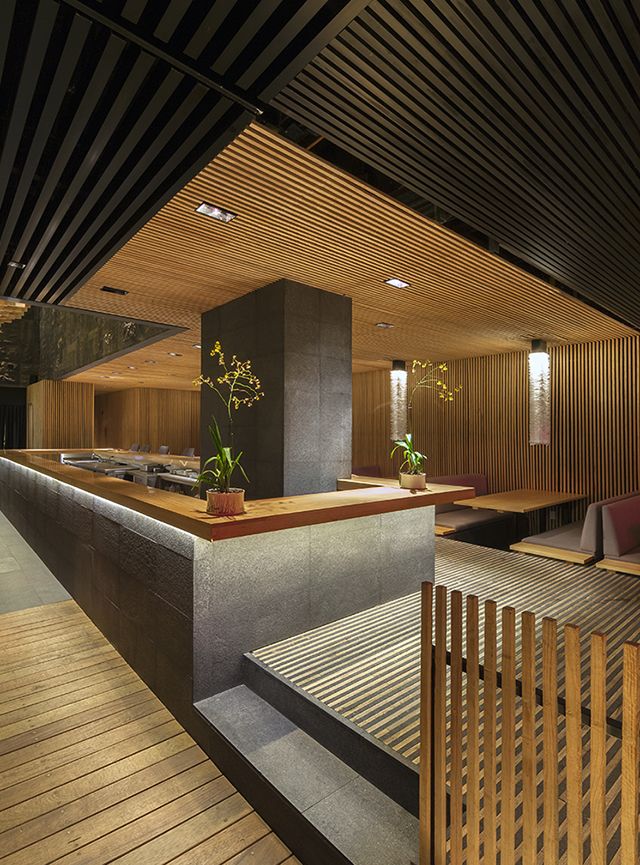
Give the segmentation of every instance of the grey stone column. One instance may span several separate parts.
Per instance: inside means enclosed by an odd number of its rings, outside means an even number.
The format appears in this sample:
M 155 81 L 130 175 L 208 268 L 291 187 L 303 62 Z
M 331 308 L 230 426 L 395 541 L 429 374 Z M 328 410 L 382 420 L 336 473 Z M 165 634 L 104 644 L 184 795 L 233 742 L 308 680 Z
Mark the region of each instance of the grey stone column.
M 202 371 L 213 378 L 219 368 L 209 353 L 216 340 L 220 341 L 229 361 L 235 352 L 241 360 L 250 359 L 263 385 L 265 397 L 250 408 L 242 407 L 234 413 L 235 447 L 244 452 L 243 464 L 251 482 L 247 484 L 239 475 L 233 482 L 246 488 L 248 498 L 265 498 L 334 490 L 337 478 L 351 473 L 352 395 L 351 324 L 351 299 L 287 280 L 280 280 L 202 314 Z M 213 453 L 206 428 L 211 414 L 215 413 L 224 435 L 229 435 L 222 403 L 209 388 L 203 386 L 201 396 L 201 452 L 203 460 Z

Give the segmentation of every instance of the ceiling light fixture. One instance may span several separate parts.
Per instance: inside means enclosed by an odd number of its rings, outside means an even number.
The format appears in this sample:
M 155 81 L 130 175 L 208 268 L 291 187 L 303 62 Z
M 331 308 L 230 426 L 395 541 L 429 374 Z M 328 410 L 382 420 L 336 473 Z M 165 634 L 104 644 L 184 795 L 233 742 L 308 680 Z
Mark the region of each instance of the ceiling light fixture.
M 172 351 L 168 352 L 168 355 L 174 357 L 181 357 L 182 355 L 182 354 L 175 352 Z
M 378 328 L 385 329 L 390 329 L 394 327 L 394 325 L 390 323 L 386 322 L 379 322 L 374 325 Z
M 26 264 L 12 260 L 8 262 L 7 266 L 18 270 L 22 270 L 26 268 Z
M 149 364 L 156 364 L 156 361 L 154 360 L 148 359 L 144 361 L 144 363 Z
M 136 369 L 136 367 L 131 365 L 127 367 L 129 368 L 127 369 L 134 370 Z
M 410 283 L 406 281 L 395 277 L 384 280 L 385 284 L 401 289 L 409 287 Z
M 195 343 L 191 346 L 195 349 L 201 349 L 202 347 L 202 345 L 198 343 Z
M 113 294 L 120 295 L 125 296 L 123 295 L 128 295 L 129 292 L 126 290 L 114 287 L 108 286 L 101 286 L 100 291 Z
M 236 213 L 226 210 L 225 210 L 215 205 L 203 202 L 195 209 L 197 213 L 200 213 L 206 215 L 220 222 L 227 223 L 233 220 L 237 215 Z

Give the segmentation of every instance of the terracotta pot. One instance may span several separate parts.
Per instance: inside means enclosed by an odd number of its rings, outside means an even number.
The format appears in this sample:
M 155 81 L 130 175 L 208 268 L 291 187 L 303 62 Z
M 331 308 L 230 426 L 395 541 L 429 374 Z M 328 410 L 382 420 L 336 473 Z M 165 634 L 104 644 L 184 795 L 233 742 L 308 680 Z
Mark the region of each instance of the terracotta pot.
M 409 474 L 400 472 L 400 487 L 404 489 L 422 490 L 426 489 L 426 473 L 418 474 Z
M 231 516 L 245 513 L 244 504 L 244 489 L 230 488 L 229 492 L 223 492 L 216 490 L 207 490 L 207 513 L 218 516 Z

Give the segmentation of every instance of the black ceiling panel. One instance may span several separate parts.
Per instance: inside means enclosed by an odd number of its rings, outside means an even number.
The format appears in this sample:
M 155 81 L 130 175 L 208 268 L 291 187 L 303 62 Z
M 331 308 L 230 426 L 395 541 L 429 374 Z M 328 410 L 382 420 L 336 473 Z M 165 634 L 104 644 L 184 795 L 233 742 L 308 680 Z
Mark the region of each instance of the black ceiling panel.
M 374 0 L 272 100 L 272 106 L 416 195 L 449 213 L 459 224 L 490 238 L 491 246 L 516 261 L 524 261 L 583 298 L 640 328 L 640 7 L 632 0 L 476 0 Z
M 245 0 L 2 0 L 0 7 L 0 295 L 57 304 L 76 289 L 176 192 L 260 112 L 260 108 L 365 7 L 365 0 L 252 0 L 250 15 Z

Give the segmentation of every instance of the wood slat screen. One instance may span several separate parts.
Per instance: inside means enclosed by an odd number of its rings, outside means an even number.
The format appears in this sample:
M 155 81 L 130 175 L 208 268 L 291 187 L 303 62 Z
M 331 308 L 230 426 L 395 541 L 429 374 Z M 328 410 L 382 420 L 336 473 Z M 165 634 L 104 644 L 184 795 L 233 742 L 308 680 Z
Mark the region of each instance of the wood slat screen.
M 528 402 L 527 351 L 449 361 L 448 383 L 463 385 L 463 391 L 452 404 L 437 400 L 432 392 L 419 392 L 414 404 L 412 424 L 417 447 L 428 455 L 427 475 L 473 472 L 487 473 L 490 492 L 524 487 L 584 493 L 591 501 L 637 489 L 639 464 L 638 422 L 640 414 L 639 337 L 550 347 L 551 379 L 551 442 L 549 446 L 528 446 Z M 353 385 L 353 465 L 380 465 L 384 475 L 394 475 L 398 467 L 389 460 L 389 373 L 385 370 L 355 374 Z
M 625 642 L 620 653 L 608 649 L 605 635 L 582 633 L 578 626 L 566 625 L 506 606 L 497 611 L 494 601 L 484 601 L 478 626 L 479 598 L 425 582 L 422 589 L 421 674 L 421 732 L 430 739 L 421 743 L 420 810 L 420 865 L 583 865 L 638 865 L 640 778 L 640 644 Z M 607 710 L 607 695 L 611 701 L 622 700 L 622 722 Z M 606 678 L 622 663 L 623 676 Z
M 157 452 L 160 445 L 169 445 L 171 453 L 180 453 L 187 448 L 194 447 L 199 453 L 199 442 L 200 392 L 194 389 L 190 391 L 153 388 L 134 388 L 121 391 L 103 393 L 96 395 L 95 408 L 96 447 L 116 447 L 129 448 L 132 443 L 151 444 L 151 452 Z
M 94 386 L 90 384 L 65 381 L 42 380 L 29 386 L 27 390 L 27 448 L 91 448 L 94 444 Z

